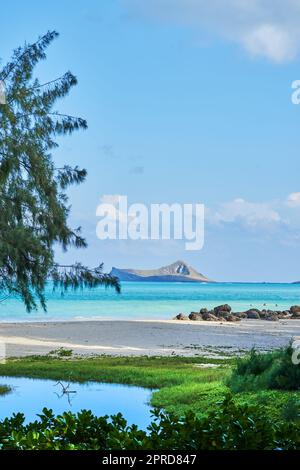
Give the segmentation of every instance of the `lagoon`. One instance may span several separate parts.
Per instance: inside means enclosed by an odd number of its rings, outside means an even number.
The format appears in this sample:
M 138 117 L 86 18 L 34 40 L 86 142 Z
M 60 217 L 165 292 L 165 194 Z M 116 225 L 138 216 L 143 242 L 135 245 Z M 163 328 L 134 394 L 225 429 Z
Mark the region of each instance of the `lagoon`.
M 12 391 L 6 395 L 0 397 L 0 420 L 19 412 L 24 413 L 27 423 L 36 419 L 44 407 L 52 409 L 56 415 L 68 411 L 76 413 L 83 409 L 91 410 L 96 416 L 113 415 L 121 412 L 129 424 L 137 424 L 140 428 L 145 429 L 151 421 L 151 416 L 149 403 L 151 395 L 151 391 L 145 388 L 115 384 L 109 384 L 97 382 L 89 382 L 83 383 L 73 382 L 69 384 L 64 381 L 60 384 L 52 380 L 26 378 L 20 377 L 4 377 L 0 376 L 0 384 L 12 386 Z M 63 393 L 63 387 L 69 386 L 68 391 L 73 393 Z

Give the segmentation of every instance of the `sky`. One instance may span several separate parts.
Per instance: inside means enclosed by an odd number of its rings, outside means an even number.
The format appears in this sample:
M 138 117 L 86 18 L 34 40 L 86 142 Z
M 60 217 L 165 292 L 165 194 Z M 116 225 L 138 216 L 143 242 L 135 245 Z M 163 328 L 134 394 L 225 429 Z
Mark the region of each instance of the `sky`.
M 69 222 L 76 227 L 81 225 L 89 245 L 88 249 L 64 254 L 57 250 L 57 261 L 81 261 L 94 267 L 103 260 L 107 271 L 112 267 L 155 268 L 182 258 L 210 278 L 221 281 L 251 281 L 290 282 L 300 280 L 300 192 L 299 169 L 300 106 L 292 103 L 292 83 L 300 78 L 300 0 L 275 1 L 265 0 L 209 0 L 84 0 L 46 0 L 42 2 L 13 0 L 1 8 L 0 57 L 3 63 L 8 60 L 14 48 L 27 42 L 33 42 L 48 30 L 57 30 L 61 35 L 49 48 L 46 61 L 37 67 L 36 74 L 42 82 L 55 78 L 70 69 L 80 82 L 67 98 L 55 106 L 61 111 L 86 118 L 89 126 L 87 131 L 59 140 L 60 147 L 53 156 L 60 163 L 83 166 L 89 171 L 85 185 L 68 190 L 73 211 Z M 205 244 L 201 251 L 186 251 L 183 241 L 99 240 L 96 235 L 97 218 L 96 207 L 109 195 L 127 195 L 129 203 L 153 204 L 158 203 L 201 203 L 205 205 Z

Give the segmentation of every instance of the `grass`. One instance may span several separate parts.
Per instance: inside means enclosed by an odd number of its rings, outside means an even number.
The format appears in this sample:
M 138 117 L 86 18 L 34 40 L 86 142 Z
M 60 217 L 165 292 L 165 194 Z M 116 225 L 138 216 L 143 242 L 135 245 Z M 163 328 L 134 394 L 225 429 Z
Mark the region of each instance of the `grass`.
M 235 360 L 231 359 L 212 358 L 157 357 L 112 357 L 102 356 L 94 358 L 53 357 L 43 356 L 20 359 L 11 359 L 0 365 L 0 375 L 29 377 L 68 381 L 94 381 L 125 384 L 145 387 L 153 389 L 151 404 L 154 407 L 164 408 L 166 411 L 181 415 L 190 410 L 194 411 L 197 415 L 202 416 L 217 408 L 230 391 L 228 384 Z M 300 392 L 293 392 L 274 390 L 257 390 L 234 393 L 234 401 L 239 404 L 258 405 L 263 405 L 265 412 L 275 420 L 280 420 L 284 414 L 293 413 L 293 403 L 300 403 Z M 217 364 L 219 368 L 200 368 L 207 363 Z
M 95 358 L 84 359 L 40 356 L 21 359 L 10 359 L 4 364 L 0 364 L 0 375 L 13 376 L 21 376 L 35 378 L 46 378 L 56 380 L 85 382 L 84 381 L 94 381 L 125 384 L 146 387 L 154 390 L 151 401 L 152 407 L 161 407 L 180 415 L 189 409 L 199 410 L 204 398 L 213 402 L 212 390 L 215 389 L 215 397 L 217 401 L 223 399 L 225 387 L 221 384 L 229 372 L 229 366 L 232 360 L 198 358 L 168 357 L 164 358 L 148 357 L 112 357 L 102 356 Z M 208 363 L 221 365 L 217 368 L 199 368 Z

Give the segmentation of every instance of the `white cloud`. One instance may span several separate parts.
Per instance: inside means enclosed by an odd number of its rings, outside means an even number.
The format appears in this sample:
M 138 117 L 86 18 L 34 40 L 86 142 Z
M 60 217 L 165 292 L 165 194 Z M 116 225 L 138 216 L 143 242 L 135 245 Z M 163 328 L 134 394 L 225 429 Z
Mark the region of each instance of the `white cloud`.
M 287 204 L 288 206 L 293 208 L 296 207 L 300 207 L 300 192 L 294 192 L 289 195 L 287 199 Z
M 212 224 L 220 224 L 239 223 L 250 228 L 273 226 L 282 222 L 280 214 L 273 208 L 271 204 L 265 203 L 257 203 L 249 202 L 241 198 L 237 198 L 232 201 L 221 204 L 218 210 L 210 215 L 209 219 Z
M 252 30 L 244 36 L 242 41 L 246 49 L 253 55 L 261 55 L 267 57 L 275 62 L 283 62 L 293 58 L 296 54 L 296 49 L 289 33 L 285 31 L 276 25 L 268 24 L 263 24 Z
M 236 198 L 230 201 L 225 202 L 221 202 L 216 206 L 205 206 L 205 225 L 209 226 L 213 229 L 223 228 L 226 226 L 236 228 L 240 228 L 251 233 L 258 233 L 262 236 L 276 233 L 281 234 L 281 238 L 282 243 L 289 243 L 299 239 L 300 221 L 298 211 L 293 209 L 300 208 L 300 192 L 295 192 L 290 194 L 285 198 L 280 200 L 252 202 L 242 198 Z M 96 215 L 106 218 L 119 224 L 127 226 L 128 222 L 132 221 L 135 217 L 126 212 L 126 207 L 119 203 L 125 197 L 121 195 L 103 195 L 100 199 L 100 204 L 97 208 Z
M 122 0 L 125 4 L 137 12 L 152 18 L 167 22 L 191 26 L 195 28 L 201 35 L 206 32 L 211 33 L 226 40 L 240 44 L 246 51 L 252 55 L 265 57 L 272 61 L 280 63 L 293 59 L 300 50 L 300 0 L 294 0 L 183 0 L 153 0 L 149 1 L 133 0 Z

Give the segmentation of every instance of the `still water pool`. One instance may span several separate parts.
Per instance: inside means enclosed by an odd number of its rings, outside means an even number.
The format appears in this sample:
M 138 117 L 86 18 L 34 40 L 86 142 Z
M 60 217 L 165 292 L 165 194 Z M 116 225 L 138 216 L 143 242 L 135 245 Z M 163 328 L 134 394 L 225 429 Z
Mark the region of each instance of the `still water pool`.
M 97 416 L 112 415 L 121 412 L 129 424 L 136 424 L 141 428 L 146 429 L 151 420 L 150 412 L 151 408 L 149 404 L 151 393 L 149 389 L 138 387 L 115 384 L 107 384 L 96 382 L 78 383 L 74 382 L 69 384 L 63 380 L 61 384 L 51 380 L 24 378 L 6 377 L 0 376 L 0 384 L 12 386 L 12 392 L 4 396 L 0 396 L 0 419 L 11 416 L 14 413 L 20 412 L 24 413 L 27 422 L 37 419 L 36 415 L 40 413 L 44 407 L 52 409 L 55 414 L 60 414 L 66 411 L 78 412 L 83 409 L 89 409 Z M 64 394 L 64 386 L 66 390 Z

